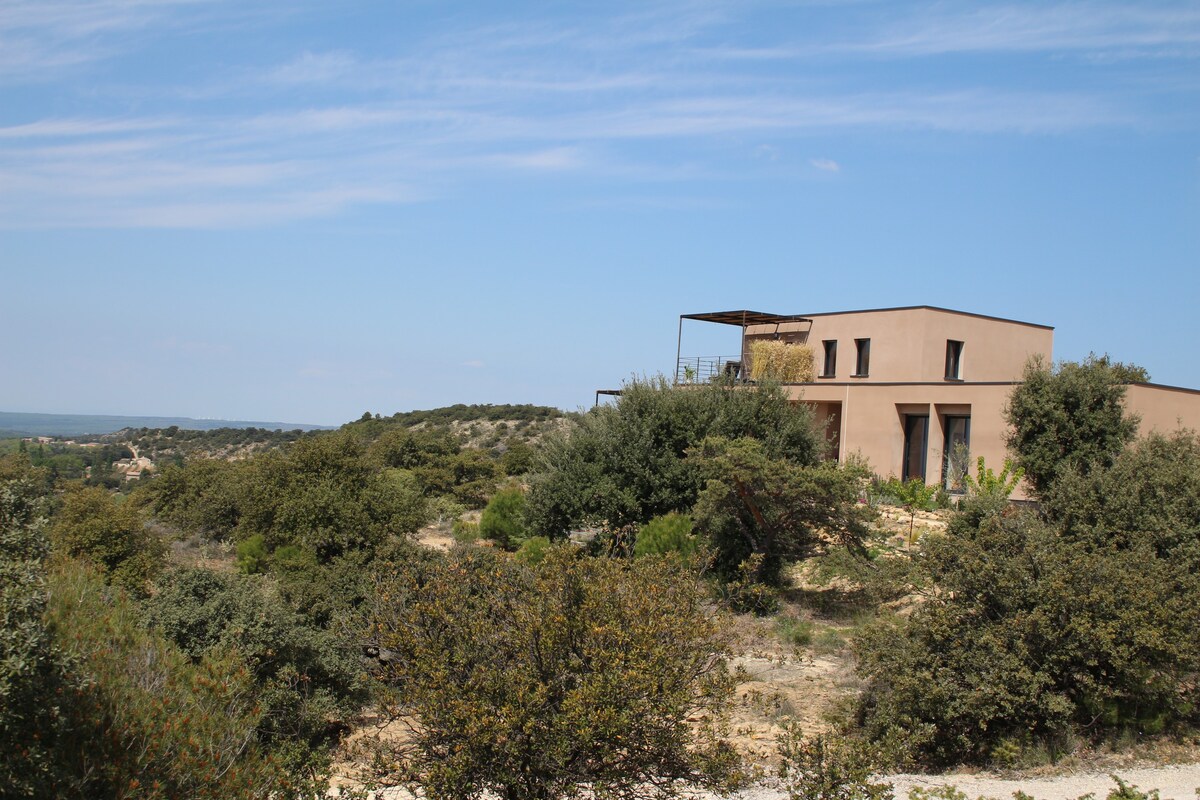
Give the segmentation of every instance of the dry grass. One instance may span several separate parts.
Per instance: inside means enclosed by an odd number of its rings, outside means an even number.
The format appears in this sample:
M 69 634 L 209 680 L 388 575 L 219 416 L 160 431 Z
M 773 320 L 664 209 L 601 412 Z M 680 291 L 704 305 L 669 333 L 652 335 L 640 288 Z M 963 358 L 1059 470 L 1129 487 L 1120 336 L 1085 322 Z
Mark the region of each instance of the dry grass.
M 815 377 L 814 355 L 812 349 L 806 345 L 788 343 L 772 340 L 757 340 L 751 342 L 749 347 L 750 363 L 750 377 L 754 380 L 772 380 L 784 383 L 803 383 L 812 382 Z

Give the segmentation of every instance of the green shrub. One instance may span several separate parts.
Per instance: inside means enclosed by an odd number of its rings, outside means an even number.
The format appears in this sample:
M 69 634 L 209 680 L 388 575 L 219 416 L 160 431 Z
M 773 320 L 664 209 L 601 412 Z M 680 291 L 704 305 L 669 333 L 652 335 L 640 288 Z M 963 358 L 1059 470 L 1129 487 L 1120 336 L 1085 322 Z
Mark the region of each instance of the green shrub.
M 685 557 L 695 553 L 697 546 L 696 540 L 692 533 L 693 524 L 691 518 L 683 514 L 673 512 L 653 519 L 639 530 L 633 551 L 635 557 L 653 554 L 675 553 Z
M 455 523 L 467 511 L 467 507 L 453 498 L 445 495 L 433 498 L 429 503 L 430 516 L 437 524 Z
M 315 552 L 321 560 L 335 558 L 351 550 L 375 548 L 392 536 L 412 534 L 424 524 L 428 513 L 420 482 L 410 470 L 380 466 L 367 455 L 358 439 L 346 431 L 299 438 L 285 451 L 271 451 L 235 464 L 219 462 L 194 462 L 181 469 L 170 469 L 147 488 L 146 502 L 153 513 L 185 530 L 242 540 L 262 534 L 268 550 L 287 545 L 298 545 Z
M 508 800 L 672 794 L 675 780 L 716 788 L 726 787 L 735 770 L 737 759 L 717 734 L 734 685 L 726 666 L 730 641 L 694 579 L 663 559 L 624 560 L 578 556 L 571 548 L 555 548 L 534 568 L 483 548 L 458 548 L 446 554 L 380 566 L 376 593 L 360 612 L 361 637 L 394 653 L 379 677 L 394 693 L 387 710 L 408 720 L 409 739 L 380 757 L 429 797 L 472 797 L 491 792 Z
M 671 511 L 686 513 L 695 505 L 705 479 L 686 456 L 708 436 L 757 439 L 767 456 L 805 465 L 818 464 L 825 449 L 824 435 L 816 430 L 809 407 L 792 402 L 779 386 L 737 387 L 722 381 L 701 386 L 673 387 L 662 377 L 626 384 L 616 405 L 597 407 L 581 418 L 578 425 L 566 435 L 549 437 L 542 446 L 542 469 L 530 477 L 529 519 L 532 532 L 555 539 L 578 526 L 603 526 L 613 530 L 642 525 Z
M 898 504 L 910 512 L 910 529 L 907 542 L 911 546 L 914 542 L 915 515 L 917 511 L 929 511 L 933 509 L 938 487 L 933 485 L 927 485 L 922 478 L 913 478 L 907 481 L 891 478 L 887 482 L 883 488 L 884 492 L 894 498 Z
M 1037 356 L 1026 365 L 1022 381 L 1013 392 L 1006 410 L 1007 419 L 1012 427 L 1006 442 L 1034 490 L 1040 494 L 1048 489 L 1061 472 L 1073 470 L 1086 474 L 1094 467 L 1106 467 L 1137 434 L 1138 419 L 1124 412 L 1125 383 L 1150 379 L 1143 368 L 1111 361 L 1107 356 L 1096 357 L 1093 353 L 1083 363 L 1061 362 L 1053 367 Z
M 715 551 L 715 569 L 722 578 L 746 582 L 745 568 L 751 564 L 755 571 L 748 576 L 753 581 L 777 586 L 781 581 L 782 567 L 787 559 L 804 557 L 831 544 L 839 544 L 865 554 L 864 540 L 874 513 L 857 502 L 866 474 L 861 465 L 826 462 L 812 466 L 797 465 L 785 459 L 772 457 L 759 440 L 744 438 L 738 439 L 708 438 L 689 452 L 688 460 L 707 481 L 692 512 L 696 527 Z
M 201 568 L 173 571 L 146 604 L 146 623 L 197 662 L 237 651 L 249 669 L 263 715 L 256 728 L 259 743 L 287 769 L 298 774 L 319 774 L 328 766 L 329 748 L 336 743 L 339 724 L 355 712 L 366 697 L 357 675 L 361 669 L 353 653 L 284 605 L 261 578 L 218 573 Z
M 797 647 L 807 647 L 813 642 L 815 624 L 811 621 L 789 616 L 782 616 L 776 619 L 776 631 L 778 635 L 784 642 Z
M 1110 775 L 1117 785 L 1116 788 L 1112 789 L 1107 796 L 1107 800 L 1159 800 L 1160 794 L 1157 789 L 1146 792 L 1141 791 L 1136 785 L 1126 784 L 1121 778 L 1116 775 Z
M 951 784 L 927 788 L 917 786 L 909 790 L 909 800 L 971 800 L 967 794 Z
M 264 537 L 260 534 L 255 535 L 237 544 L 236 549 L 236 558 L 239 571 L 245 574 L 259 574 L 266 571 L 270 562 L 270 555 L 266 549 Z
M 518 488 L 509 488 L 496 493 L 488 503 L 482 513 L 479 524 L 479 532 L 482 537 L 493 541 L 506 550 L 516 550 L 528 535 L 525 526 L 525 516 L 526 502 L 524 493 Z
M 719 593 L 731 610 L 739 614 L 749 613 L 759 616 L 767 616 L 777 613 L 780 607 L 779 591 L 775 587 L 758 582 L 754 577 L 762 571 L 759 563 L 762 556 L 755 555 L 740 565 L 737 578 L 726 582 L 719 587 Z
M 515 557 L 522 562 L 531 566 L 539 564 L 544 558 L 552 545 L 549 539 L 545 537 L 535 536 L 525 540 L 515 553 Z
M 109 582 L 122 587 L 135 594 L 144 595 L 151 581 L 165 563 L 166 545 L 146 527 L 136 509 L 129 503 L 119 503 L 105 490 L 95 487 L 82 487 L 67 492 L 50 531 L 51 540 L 56 551 L 66 556 L 86 559 L 97 567 Z
M 781 762 L 779 773 L 789 797 L 793 800 L 891 800 L 894 796 L 891 784 L 872 781 L 878 763 L 878 755 L 862 742 L 833 734 L 805 738 L 799 726 L 793 723 L 785 726 L 778 745 Z
M 1200 692 L 1192 678 L 1200 669 L 1200 644 L 1190 632 L 1200 627 L 1200 578 L 1186 558 L 1159 558 L 1149 537 L 1131 537 L 1120 550 L 1073 539 L 1031 512 L 977 512 L 969 500 L 947 536 L 929 540 L 921 561 L 937 591 L 905 619 L 884 619 L 868 628 L 856 642 L 860 672 L 869 680 L 858 714 L 870 737 L 905 737 L 918 761 L 938 765 L 986 761 L 1007 739 L 1027 740 L 1055 755 L 1079 732 L 1097 738 L 1127 729 L 1149 731 L 1174 723 L 1196 721 Z
M 49 600 L 45 564 L 49 546 L 45 535 L 44 502 L 40 486 L 25 477 L 0 480 L 0 621 L 0 743 L 0 786 L 14 797 L 54 797 L 58 787 L 61 754 L 54 748 L 56 731 L 61 722 L 62 693 L 72 687 L 65 674 L 62 652 L 44 618 Z
M 43 739 L 55 750 L 60 764 L 53 796 L 71 798 L 146 798 L 156 800 L 184 797 L 213 800 L 275 796 L 294 797 L 295 782 L 271 763 L 256 744 L 255 729 L 262 719 L 250 673 L 232 651 L 194 661 L 142 625 L 138 610 L 120 589 L 106 586 L 91 567 L 68 561 L 50 575 L 49 625 L 56 633 L 63 676 L 71 688 L 62 694 L 60 723 Z
M 455 519 L 452 525 L 452 536 L 458 543 L 468 544 L 476 541 L 481 537 L 479 523 L 473 522 L 461 518 Z

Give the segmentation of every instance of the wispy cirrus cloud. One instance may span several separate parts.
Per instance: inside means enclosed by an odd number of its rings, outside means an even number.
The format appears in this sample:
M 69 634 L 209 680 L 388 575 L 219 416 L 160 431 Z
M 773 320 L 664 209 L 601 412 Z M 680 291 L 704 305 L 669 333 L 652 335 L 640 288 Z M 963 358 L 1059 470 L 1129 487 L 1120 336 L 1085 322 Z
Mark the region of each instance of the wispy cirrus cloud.
M 6 0 L 0 7 L 0 82 L 15 80 L 45 82 L 66 68 L 75 67 L 113 56 L 129 48 L 129 38 L 151 35 L 155 29 L 191 24 L 216 12 L 229 13 L 229 0 Z
M 551 111 L 510 106 L 483 108 L 432 101 L 281 111 L 247 117 L 45 120 L 0 130 L 0 226 L 241 227 L 326 215 L 362 204 L 415 202 L 424 196 L 423 185 L 472 180 L 485 173 L 612 175 L 617 161 L 624 177 L 637 179 L 636 157 L 619 154 L 624 146 L 751 135 L 794 136 L 852 129 L 931 130 L 961 133 L 1053 133 L 1128 122 L 1119 112 L 1085 97 L 1056 94 L 974 91 L 929 95 L 898 93 L 836 97 L 707 95 L 686 99 L 642 97 L 617 108 L 574 107 Z M 832 162 L 816 161 L 812 165 L 830 171 Z M 687 171 L 676 173 L 675 180 L 687 180 Z M 661 164 L 646 167 L 664 175 Z
M 198 83 L 172 87 L 151 81 L 122 88 L 122 97 L 154 97 L 153 110 L 137 114 L 141 101 L 107 113 L 12 118 L 0 130 L 0 227 L 87 226 L 221 227 L 271 224 L 334 214 L 365 204 L 411 203 L 490 173 L 551 181 L 562 175 L 679 182 L 736 173 L 720 152 L 746 153 L 747 142 L 771 140 L 753 152 L 764 170 L 779 159 L 779 142 L 848 131 L 891 133 L 929 131 L 962 135 L 1061 135 L 1094 129 L 1146 125 L 1143 109 L 1096 85 L 1008 85 L 997 70 L 973 79 L 954 77 L 917 83 L 862 74 L 881 59 L 928 58 L 957 53 L 1081 52 L 1093 57 L 1128 49 L 1187 52 L 1200 42 L 1200 10 L 1179 3 L 1138 8 L 1091 2 L 1038 7 L 937 4 L 909 7 L 902 19 L 887 5 L 863 4 L 850 34 L 782 27 L 748 38 L 739 33 L 739 4 L 671 2 L 579 19 L 527 19 L 521 22 L 437 28 L 389 52 L 312 47 L 266 63 L 242 63 Z M 36 62 L 84 43 L 79 58 L 96 58 L 160 27 L 193 24 L 239 12 L 223 0 L 14 0 L 0 9 L 0 45 L 15 41 Z M 831 53 L 846 70 L 814 71 L 815 58 Z M 813 158 L 808 165 L 830 173 L 840 168 L 832 159 Z M 1175 91 L 1194 98 L 1195 86 Z
M 896 56 L 923 56 L 956 53 L 1034 52 L 1057 53 L 1087 51 L 1106 51 L 1131 56 L 1176 55 L 1200 56 L 1200 8 L 1194 2 L 1167 5 L 1096 3 L 1083 2 L 1046 5 L 936 6 L 909 19 L 888 25 L 876 36 L 830 46 L 835 49 Z

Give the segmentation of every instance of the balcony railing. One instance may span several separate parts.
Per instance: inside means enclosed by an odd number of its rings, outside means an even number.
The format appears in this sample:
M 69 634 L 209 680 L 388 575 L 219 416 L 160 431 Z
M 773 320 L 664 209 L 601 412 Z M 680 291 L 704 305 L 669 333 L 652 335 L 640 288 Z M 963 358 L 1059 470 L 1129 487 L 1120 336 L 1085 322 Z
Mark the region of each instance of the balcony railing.
M 740 356 L 701 356 L 697 357 L 679 357 L 675 373 L 675 380 L 676 384 L 706 383 L 717 377 L 723 377 L 727 376 L 736 380 L 742 380 L 747 377 L 743 373 L 743 363 Z

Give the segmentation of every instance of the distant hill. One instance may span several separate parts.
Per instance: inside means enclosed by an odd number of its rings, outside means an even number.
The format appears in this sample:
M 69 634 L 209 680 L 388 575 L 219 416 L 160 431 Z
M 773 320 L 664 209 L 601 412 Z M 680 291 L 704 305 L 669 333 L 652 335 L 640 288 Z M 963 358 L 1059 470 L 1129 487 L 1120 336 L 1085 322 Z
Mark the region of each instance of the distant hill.
M 22 436 L 53 436 L 68 437 L 112 433 L 129 428 L 169 428 L 173 426 L 187 430 L 212 430 L 220 428 L 257 428 L 271 430 L 324 430 L 332 427 L 307 424 L 282 422 L 242 421 L 177 417 L 98 415 L 53 414 L 6 412 L 0 411 L 0 438 Z

